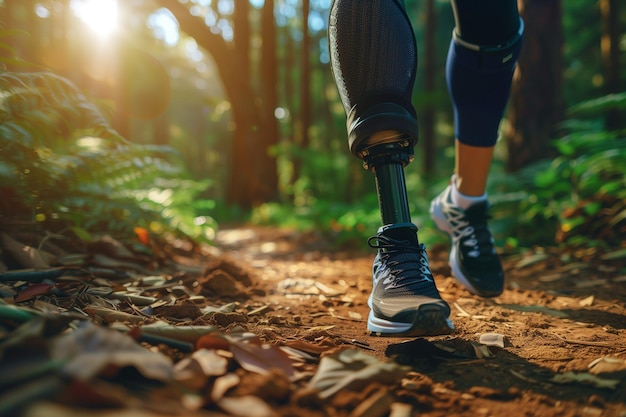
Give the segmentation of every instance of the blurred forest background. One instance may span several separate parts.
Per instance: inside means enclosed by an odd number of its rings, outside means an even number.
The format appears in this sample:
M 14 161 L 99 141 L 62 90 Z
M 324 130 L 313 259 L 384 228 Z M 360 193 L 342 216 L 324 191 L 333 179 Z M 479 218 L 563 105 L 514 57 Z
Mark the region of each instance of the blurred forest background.
M 282 225 L 330 233 L 338 243 L 352 244 L 375 232 L 380 222 L 373 176 L 349 153 L 345 136 L 345 117 L 330 71 L 326 29 L 331 0 L 0 0 L 0 193 L 0 225 L 18 220 L 26 227 L 47 228 L 58 234 L 70 231 L 85 239 L 102 231 L 130 237 L 139 230 L 154 233 L 183 233 L 195 239 L 210 242 L 219 226 L 247 222 Z M 492 230 L 505 248 L 558 244 L 592 246 L 626 251 L 626 66 L 626 9 L 620 0 L 519 0 L 526 27 L 525 46 L 516 72 L 510 106 L 503 121 L 489 188 L 493 209 Z M 419 44 L 419 71 L 414 95 L 421 131 L 415 162 L 406 170 L 413 217 L 426 244 L 444 238 L 434 232 L 427 213 L 428 202 L 447 183 L 453 164 L 452 114 L 444 79 L 444 64 L 454 22 L 449 0 L 405 0 Z

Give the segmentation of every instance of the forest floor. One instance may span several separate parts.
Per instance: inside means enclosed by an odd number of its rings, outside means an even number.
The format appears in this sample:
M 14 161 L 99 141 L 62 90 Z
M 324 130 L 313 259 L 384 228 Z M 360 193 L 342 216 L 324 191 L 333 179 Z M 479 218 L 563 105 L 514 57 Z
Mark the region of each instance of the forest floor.
M 222 416 L 302 416 L 398 417 L 411 416 L 516 417 L 527 416 L 626 417 L 626 264 L 622 250 L 611 252 L 538 248 L 503 257 L 506 274 L 506 291 L 492 300 L 472 296 L 450 277 L 446 246 L 429 248 L 431 267 L 443 298 L 451 305 L 454 334 L 422 338 L 374 337 L 366 331 L 373 251 L 336 250 L 328 237 L 271 228 L 246 227 L 220 231 L 215 246 L 208 252 L 186 256 L 183 244 L 166 256 L 174 260 L 159 267 L 134 260 L 111 239 L 86 248 L 85 265 L 93 266 L 88 277 L 66 272 L 51 279 L 1 278 L 3 310 L 0 320 L 0 415 L 27 417 Z M 9 244 L 4 238 L 3 252 L 27 251 L 26 237 Z M 56 255 L 67 262 L 67 250 Z M 122 269 L 127 273 L 122 276 L 110 272 Z

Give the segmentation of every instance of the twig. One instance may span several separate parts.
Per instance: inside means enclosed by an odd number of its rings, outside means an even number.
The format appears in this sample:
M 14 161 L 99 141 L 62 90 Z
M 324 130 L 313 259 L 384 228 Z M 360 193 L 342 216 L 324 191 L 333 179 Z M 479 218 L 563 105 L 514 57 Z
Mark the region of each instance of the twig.
M 459 316 L 468 317 L 472 316 L 466 311 L 455 301 L 453 304 L 460 312 L 461 313 L 457 315 Z
M 556 334 L 552 334 L 556 337 L 562 341 L 567 343 L 574 344 L 584 345 L 588 346 L 605 347 L 611 347 L 612 345 L 606 342 L 598 342 L 586 341 L 578 340 L 566 339 Z

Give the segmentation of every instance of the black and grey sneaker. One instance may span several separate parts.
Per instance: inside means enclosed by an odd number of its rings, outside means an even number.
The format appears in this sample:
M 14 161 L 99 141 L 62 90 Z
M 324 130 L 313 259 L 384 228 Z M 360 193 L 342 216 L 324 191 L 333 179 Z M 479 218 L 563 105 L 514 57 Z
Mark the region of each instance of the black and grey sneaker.
M 450 312 L 449 306 L 441 297 L 435 285 L 429 266 L 426 250 L 423 244 L 418 244 L 416 240 L 398 240 L 389 236 L 391 231 L 389 226 L 383 226 L 376 236 L 371 237 L 368 242 L 371 247 L 378 249 L 373 265 L 373 288 L 367 303 L 371 309 L 368 319 L 368 330 L 379 336 L 419 336 L 448 334 L 453 331 L 452 322 L 448 319 Z M 413 225 L 411 232 L 416 233 L 417 228 Z
M 438 228 L 449 235 L 451 239 L 451 248 L 449 258 L 449 263 L 453 276 L 472 293 L 484 297 L 492 297 L 500 295 L 503 291 L 504 277 L 501 262 L 494 246 L 494 240 L 487 226 L 489 205 L 487 201 L 476 203 L 465 210 L 453 204 L 451 198 L 451 186 L 449 186 L 431 202 L 430 213 Z

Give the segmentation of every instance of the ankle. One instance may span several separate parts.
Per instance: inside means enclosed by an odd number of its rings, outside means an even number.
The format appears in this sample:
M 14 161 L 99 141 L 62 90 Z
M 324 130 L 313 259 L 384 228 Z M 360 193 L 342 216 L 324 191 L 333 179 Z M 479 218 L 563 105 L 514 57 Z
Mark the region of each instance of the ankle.
M 468 195 L 462 193 L 457 186 L 456 177 L 457 176 L 453 176 L 451 182 L 451 199 L 454 205 L 461 207 L 464 211 L 472 205 L 477 203 L 487 201 L 487 194 L 486 192 L 481 195 L 474 196 Z

